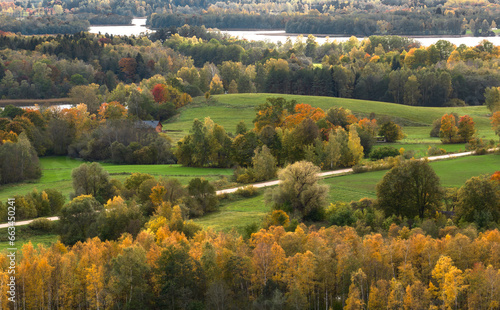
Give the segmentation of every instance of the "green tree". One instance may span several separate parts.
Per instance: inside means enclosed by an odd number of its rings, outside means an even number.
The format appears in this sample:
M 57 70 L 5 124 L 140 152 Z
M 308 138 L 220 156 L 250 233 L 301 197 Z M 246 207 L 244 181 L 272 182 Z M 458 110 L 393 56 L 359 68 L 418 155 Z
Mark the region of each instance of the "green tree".
M 254 179 L 256 181 L 263 181 L 271 179 L 275 177 L 277 172 L 277 164 L 276 160 L 266 145 L 262 146 L 262 148 L 255 149 L 255 154 L 252 160 L 252 167 Z
M 277 174 L 280 180 L 278 188 L 270 190 L 266 193 L 267 201 L 272 202 L 276 210 L 283 210 L 301 219 L 316 220 L 322 219 L 328 191 L 327 186 L 318 184 L 319 177 L 318 174 L 320 170 L 318 167 L 307 161 L 300 161 L 288 166 Z
M 473 177 L 466 181 L 464 185 L 459 190 L 457 194 L 458 199 L 455 208 L 455 214 L 458 220 L 462 220 L 468 222 L 475 222 L 481 227 L 487 226 L 491 222 L 497 222 L 500 218 L 500 185 L 498 181 L 494 181 L 486 176 L 482 176 L 478 177 Z
M 200 216 L 206 213 L 215 211 L 219 203 L 218 199 L 216 195 L 214 186 L 210 184 L 208 180 L 203 179 L 199 178 L 194 178 L 189 182 L 188 187 L 188 191 L 189 197 L 186 204 L 189 208 L 190 213 L 194 216 Z
M 404 104 L 414 106 L 419 104 L 419 101 L 421 97 L 421 94 L 419 88 L 420 85 L 415 75 L 411 75 L 406 82 L 404 88 Z
M 103 204 L 105 202 L 113 196 L 112 190 L 112 186 L 109 179 L 109 174 L 102 167 L 99 163 L 94 162 L 90 164 L 85 163 L 72 170 L 72 178 L 74 193 L 76 196 L 85 195 L 91 195 Z
M 65 244 L 72 245 L 79 241 L 83 241 L 89 238 L 95 237 L 97 235 L 96 222 L 98 214 L 102 209 L 102 205 L 93 197 L 89 195 L 82 195 L 75 198 L 62 208 L 60 218 L 59 225 L 61 241 Z
M 134 201 L 130 202 L 129 204 L 125 203 L 121 197 L 117 196 L 113 200 L 109 200 L 107 204 L 103 207 L 105 212 L 100 212 L 97 219 L 97 223 L 98 235 L 101 240 L 116 240 L 124 233 L 128 233 L 136 237 L 145 221 L 140 208 Z
M 378 205 L 388 215 L 393 215 L 404 216 L 412 220 L 416 216 L 423 218 L 426 212 L 436 210 L 441 201 L 442 195 L 439 178 L 427 161 L 419 160 L 408 160 L 400 163 L 385 174 L 383 178 L 376 186 Z
M 191 309 L 202 308 L 202 300 L 204 300 L 206 288 L 205 276 L 201 264 L 190 256 L 187 248 L 172 245 L 163 251 L 158 261 L 158 269 L 155 273 L 159 275 L 160 281 L 160 293 L 158 297 L 157 304 L 164 309 Z
M 400 126 L 395 123 L 391 121 L 388 121 L 380 126 L 379 133 L 379 135 L 384 137 L 386 140 L 386 142 L 395 142 L 404 138 L 405 136 Z
M 3 184 L 19 182 L 29 179 L 36 179 L 41 177 L 41 170 L 38 157 L 25 132 L 23 132 L 19 135 L 17 143 L 7 141 L 0 146 L 0 183 Z
M 147 263 L 146 252 L 141 246 L 131 246 L 123 249 L 123 252 L 111 260 L 110 281 L 110 289 L 113 295 L 113 303 L 117 308 L 130 309 L 143 307 L 150 303 L 150 298 L 151 293 L 148 281 L 149 277 L 150 267 Z
M 493 113 L 493 112 L 500 111 L 500 89 L 497 87 L 490 87 L 485 89 L 484 98 L 485 96 L 485 104 L 489 110 Z

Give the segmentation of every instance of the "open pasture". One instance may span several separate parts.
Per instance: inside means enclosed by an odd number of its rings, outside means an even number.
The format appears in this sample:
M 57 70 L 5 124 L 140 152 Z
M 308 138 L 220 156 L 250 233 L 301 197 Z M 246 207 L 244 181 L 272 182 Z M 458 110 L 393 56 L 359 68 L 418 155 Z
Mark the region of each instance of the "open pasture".
M 42 177 L 37 181 L 8 185 L 1 187 L 0 192 L 0 200 L 5 201 L 15 195 L 23 195 L 31 191 L 35 188 L 42 190 L 48 188 L 54 188 L 60 190 L 68 199 L 70 192 L 73 192 L 72 185 L 71 172 L 75 168 L 81 165 L 84 161 L 73 159 L 66 157 L 42 157 L 40 161 L 42 169 Z M 179 165 L 118 165 L 107 163 L 102 163 L 103 168 L 110 174 L 110 177 L 123 181 L 130 175 L 136 172 L 147 173 L 157 177 L 172 178 L 177 178 L 182 184 L 186 184 L 193 178 L 202 177 L 211 181 L 218 180 L 223 177 L 230 177 L 234 172 L 230 169 L 202 168 L 183 167 Z

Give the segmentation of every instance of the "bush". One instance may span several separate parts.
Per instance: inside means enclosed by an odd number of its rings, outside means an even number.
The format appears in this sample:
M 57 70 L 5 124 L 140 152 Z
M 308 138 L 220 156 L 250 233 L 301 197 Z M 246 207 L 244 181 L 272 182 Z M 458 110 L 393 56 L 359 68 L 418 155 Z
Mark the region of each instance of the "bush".
M 374 171 L 387 170 L 395 166 L 402 161 L 402 157 L 400 156 L 396 156 L 398 157 L 389 157 L 372 162 L 367 162 L 364 166 L 360 165 L 357 165 L 352 168 L 354 173 L 361 173 L 365 172 Z
M 258 193 L 258 189 L 255 187 L 251 185 L 240 188 L 239 187 L 235 193 L 236 195 L 247 198 L 250 197 L 256 196 Z
M 43 218 L 39 218 L 34 220 L 27 226 L 33 230 L 41 231 L 46 232 L 51 232 L 53 231 L 55 226 L 54 222 L 50 221 L 49 219 Z
M 428 156 L 436 156 L 443 155 L 447 153 L 444 149 L 433 146 L 428 148 L 427 153 Z
M 481 138 L 475 137 L 471 139 L 470 139 L 468 143 L 465 146 L 466 150 L 471 151 L 475 151 L 475 154 L 478 155 L 484 155 L 487 153 L 487 149 L 486 151 L 487 145 Z
M 377 160 L 382 159 L 388 157 L 394 157 L 400 155 L 399 150 L 393 147 L 389 146 L 383 146 L 383 147 L 375 149 L 371 152 L 369 156 L 371 160 Z
M 348 204 L 340 202 L 334 204 L 333 203 L 327 208 L 326 213 L 326 217 L 328 221 L 331 225 L 344 226 L 350 226 L 354 224 L 356 220 L 354 214 L 352 207 Z

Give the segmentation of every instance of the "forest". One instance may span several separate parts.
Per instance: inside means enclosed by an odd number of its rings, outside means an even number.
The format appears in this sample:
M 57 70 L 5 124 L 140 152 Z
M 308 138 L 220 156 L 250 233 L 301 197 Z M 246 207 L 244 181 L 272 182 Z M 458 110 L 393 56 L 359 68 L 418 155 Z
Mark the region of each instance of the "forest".
M 373 0 L 323 1 L 293 2 L 275 1 L 192 1 L 177 0 L 166 3 L 157 0 L 137 1 L 104 1 L 73 0 L 69 1 L 43 1 L 37 4 L 27 1 L 4 2 L 0 7 L 0 30 L 25 34 L 70 34 L 87 30 L 89 24 L 129 25 L 132 17 L 148 17 L 148 25 L 155 29 L 174 26 L 179 27 L 185 25 L 224 29 L 234 28 L 241 29 L 284 29 L 289 33 L 371 36 L 372 35 L 469 35 L 486 37 L 495 35 L 496 26 L 500 20 L 498 13 L 500 9 L 498 1 L 442 0 L 415 0 L 377 1 Z
M 2 193 L 14 193 L 13 200 L 0 201 L 0 217 L 7 218 L 10 204 L 15 200 L 16 220 L 36 219 L 28 225 L 15 227 L 19 238 L 55 237 L 49 242 L 27 242 L 17 251 L 15 308 L 22 309 L 474 309 L 497 309 L 500 304 L 500 172 L 498 168 L 498 139 L 500 135 L 500 48 L 485 40 L 475 47 L 457 46 L 443 40 L 424 48 L 410 38 L 375 34 L 362 40 L 353 37 L 343 44 L 333 40 L 319 46 L 313 35 L 278 44 L 240 40 L 210 31 L 201 23 L 197 25 L 169 25 L 148 36 L 124 37 L 84 33 L 32 36 L 2 32 L 0 36 L 0 95 L 5 103 L 18 99 L 66 98 L 73 106 L 61 108 L 44 106 L 22 107 L 7 104 L 0 114 L 0 181 Z M 379 172 L 372 196 L 352 200 L 332 199 L 338 191 L 317 176 L 320 171 L 353 167 L 353 176 Z M 421 157 L 445 154 L 449 146 L 474 152 L 473 163 L 482 162 L 485 174 L 464 177 L 456 167 L 455 184 L 445 184 L 430 162 Z M 266 207 L 265 215 L 241 227 L 207 228 L 199 221 L 231 207 L 242 202 L 253 208 Z M 0 306 L 6 309 L 14 305 L 9 301 L 10 259 L 4 249 L 0 254 Z M 127 11 L 162 14 L 170 12 L 158 12 L 158 2 L 124 2 L 120 12 L 111 5 L 108 13 L 127 16 Z M 371 1 L 332 2 L 332 16 L 321 16 L 335 24 L 337 10 L 354 11 L 374 5 Z M 92 13 L 97 2 L 69 1 L 56 3 L 63 9 Z M 438 20 L 446 18 L 445 7 L 464 1 L 423 1 L 418 15 L 430 12 L 423 5 L 442 5 Z M 208 181 L 205 169 L 229 170 L 227 178 Z M 171 166 L 189 172 L 189 179 L 175 172 L 166 177 L 154 171 Z M 250 184 L 267 180 L 279 180 L 281 184 L 261 191 Z M 410 142 L 425 137 L 424 156 L 418 156 Z M 493 12 L 497 4 L 478 1 L 476 5 L 485 15 Z M 221 111 L 230 127 L 212 120 L 210 111 Z M 290 3 L 250 2 L 241 6 L 285 6 Z M 158 132 L 144 121 L 159 122 L 171 129 Z M 0 230 L 0 246 L 7 242 L 9 228 Z M 405 1 L 393 0 L 376 4 L 406 6 Z M 237 191 L 227 195 L 218 190 L 240 185 Z M 185 131 L 180 119 L 192 115 Z M 48 221 L 47 216 L 59 216 L 59 221 Z M 202 3 L 207 10 L 218 3 Z M 487 19 L 488 31 L 496 21 Z M 238 94 L 247 95 L 227 104 Z M 248 109 L 252 116 L 240 120 Z M 351 111 L 354 102 L 362 107 Z M 186 5 L 180 0 L 169 5 Z M 55 173 L 66 169 L 66 176 Z
M 362 40 L 352 37 L 349 41 L 341 43 L 335 41 L 319 45 L 313 36 L 298 39 L 294 42 L 288 41 L 281 45 L 259 42 L 236 41 L 220 34 L 208 32 L 204 27 L 184 26 L 155 33 L 147 37 L 133 38 L 102 36 L 82 33 L 74 35 L 63 35 L 47 37 L 25 37 L 14 35 L 0 36 L 1 59 L 0 66 L 1 98 L 54 98 L 71 96 L 71 92 L 79 88 L 85 88 L 106 102 L 106 96 L 111 98 L 127 84 L 133 83 L 138 84 L 159 74 L 168 77 L 166 84 L 193 97 L 205 94 L 261 92 L 339 97 L 391 102 L 410 105 L 435 106 L 479 105 L 485 102 L 486 88 L 499 86 L 500 79 L 497 68 L 499 48 L 485 40 L 476 47 L 455 46 L 443 39 L 427 47 L 422 47 L 411 39 L 394 36 L 375 36 Z M 119 102 L 124 105 L 123 95 Z

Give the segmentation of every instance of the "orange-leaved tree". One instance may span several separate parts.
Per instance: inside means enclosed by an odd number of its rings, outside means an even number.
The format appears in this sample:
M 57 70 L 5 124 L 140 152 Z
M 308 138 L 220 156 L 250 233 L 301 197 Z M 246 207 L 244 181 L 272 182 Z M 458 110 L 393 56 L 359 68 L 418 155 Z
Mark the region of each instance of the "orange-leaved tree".
M 305 119 L 309 118 L 316 122 L 321 119 L 325 117 L 324 111 L 320 108 L 314 108 L 308 104 L 301 103 L 294 106 L 294 112 L 296 113 L 290 115 L 285 118 L 284 122 L 284 126 L 288 128 L 294 128 L 299 124 Z
M 442 142 L 445 143 L 455 143 L 459 141 L 458 134 L 458 128 L 456 125 L 455 116 L 452 114 L 446 114 L 441 117 L 440 137 Z
M 112 101 L 110 102 L 101 104 L 98 114 L 101 119 L 103 120 L 108 119 L 113 120 L 126 118 L 127 116 L 127 109 L 117 101 Z
M 492 128 L 495 132 L 496 134 L 500 136 L 500 111 L 494 112 L 491 118 L 491 122 Z

